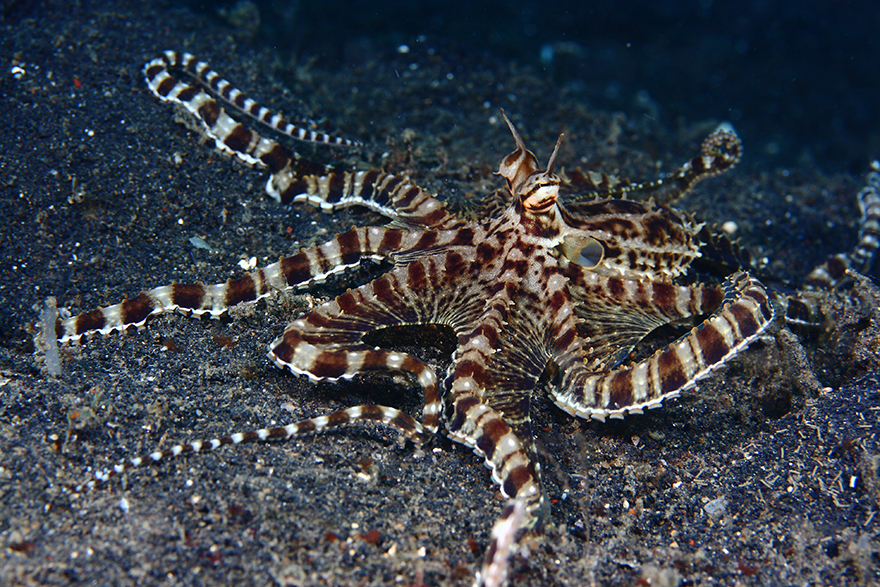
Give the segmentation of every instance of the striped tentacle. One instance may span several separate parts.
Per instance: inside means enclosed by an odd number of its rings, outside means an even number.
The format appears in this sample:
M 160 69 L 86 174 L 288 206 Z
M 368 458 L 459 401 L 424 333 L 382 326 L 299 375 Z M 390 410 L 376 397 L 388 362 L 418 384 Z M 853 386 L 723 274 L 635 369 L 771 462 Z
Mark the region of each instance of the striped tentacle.
M 457 324 L 458 345 L 446 378 L 446 387 L 452 394 L 467 393 L 477 396 L 484 403 L 503 415 L 505 421 L 528 449 L 533 444 L 529 413 L 532 393 L 550 358 L 550 336 L 552 321 L 561 312 L 569 312 L 571 307 L 567 302 L 565 279 L 553 270 L 557 263 L 549 253 L 542 256 L 543 262 L 529 262 L 515 249 L 504 262 L 490 272 L 491 278 L 478 284 L 486 300 L 480 302 L 480 311 Z M 540 284 L 539 291 L 534 291 L 534 284 Z
M 290 288 L 303 288 L 322 282 L 332 275 L 357 267 L 364 260 L 381 260 L 387 258 L 403 244 L 409 244 L 415 237 L 405 238 L 405 231 L 377 227 L 352 229 L 315 248 L 305 249 L 296 254 L 236 279 L 215 285 L 175 283 L 143 292 L 136 297 L 114 305 L 56 321 L 56 335 L 59 342 L 78 341 L 84 336 L 99 333 L 104 335 L 131 327 L 141 327 L 150 316 L 173 311 L 199 316 L 207 314 L 214 318 L 221 316 L 231 307 L 241 303 L 253 302 Z
M 860 191 L 858 195 L 861 217 L 859 227 L 859 242 L 851 255 L 853 268 L 860 273 L 867 273 L 871 269 L 875 256 L 880 245 L 880 172 L 874 171 L 867 176 L 868 185 Z M 875 168 L 880 167 L 878 163 L 874 162 Z
M 576 189 L 577 192 L 566 197 L 569 201 L 581 201 L 596 198 L 614 197 L 614 196 L 640 190 L 645 184 L 632 182 L 625 178 L 620 178 L 595 170 L 584 170 L 579 167 L 571 171 L 563 170 L 559 173 L 563 186 Z
M 439 201 L 404 177 L 376 171 L 343 172 L 300 158 L 276 141 L 263 137 L 230 117 L 213 96 L 200 87 L 174 76 L 171 70 L 179 69 L 210 89 L 232 106 L 276 131 L 299 140 L 334 146 L 358 147 L 357 142 L 310 130 L 291 124 L 246 96 L 208 66 L 190 54 L 168 51 L 146 64 L 144 72 L 148 86 L 159 99 L 183 105 L 201 124 L 218 149 L 249 164 L 268 168 L 271 174 L 266 185 L 266 192 L 281 203 L 306 202 L 328 213 L 352 205 L 364 206 L 406 225 L 436 228 L 453 228 L 461 225 L 460 221 L 446 211 Z
M 266 185 L 267 194 L 286 204 L 293 199 L 279 192 L 279 186 L 296 186 L 302 177 L 327 173 L 326 167 L 298 157 L 284 146 L 253 131 L 229 116 L 214 97 L 200 87 L 172 75 L 170 68 L 181 69 L 214 91 L 238 110 L 244 112 L 277 131 L 305 141 L 331 145 L 355 146 L 354 142 L 300 128 L 286 122 L 278 115 L 274 115 L 234 88 L 203 62 L 198 62 L 192 55 L 169 51 L 150 62 L 143 68 L 148 86 L 159 99 L 182 105 L 201 123 L 208 137 L 214 140 L 217 149 L 250 165 L 268 168 L 271 174 Z
M 512 548 L 515 545 L 518 531 L 522 527 L 525 511 L 525 504 L 519 500 L 514 500 L 505 506 L 501 514 L 492 527 L 489 543 L 481 570 L 476 574 L 473 587 L 501 587 L 507 584 L 507 569 Z
M 503 415 L 470 393 L 458 393 L 450 403 L 444 416 L 446 434 L 453 440 L 473 449 L 475 453 L 483 457 L 502 493 L 506 499 L 522 501 L 525 507 L 523 527 L 533 527 L 542 520 L 541 511 L 545 509 L 545 497 L 541 486 L 537 462 L 530 458 L 530 453 L 522 441 L 505 421 Z
M 780 296 L 780 301 L 785 308 L 785 322 L 793 329 L 814 329 L 823 327 L 826 319 L 822 312 L 819 291 L 834 289 L 852 281 L 852 271 L 865 274 L 871 270 L 877 250 L 880 246 L 880 172 L 876 171 L 880 164 L 875 161 L 872 166 L 876 169 L 867 175 L 867 185 L 858 193 L 858 198 L 861 215 L 859 226 L 859 241 L 851 253 L 834 255 L 812 270 L 805 281 L 805 290 L 791 296 Z
M 154 463 L 181 455 L 210 451 L 225 445 L 288 439 L 295 437 L 321 433 L 359 422 L 370 421 L 380 423 L 395 429 L 414 442 L 421 442 L 425 435 L 422 425 L 411 417 L 394 408 L 374 405 L 362 405 L 280 427 L 259 429 L 204 441 L 196 441 L 153 452 L 147 455 L 121 462 L 110 469 L 96 472 L 95 478 L 83 485 L 91 488 L 99 482 L 103 482 L 128 470 L 150 463 Z
M 465 223 L 447 211 L 444 204 L 403 176 L 381 172 L 376 170 L 351 172 L 326 169 L 324 173 L 303 174 L 299 164 L 292 164 L 270 177 L 271 190 L 278 194 L 282 203 L 306 202 L 327 212 L 354 205 L 366 207 L 396 222 L 402 226 L 447 230 L 462 227 Z
M 523 501 L 525 511 L 522 527 L 532 527 L 543 524 L 549 512 L 540 478 L 540 464 L 533 439 L 529 412 L 532 392 L 550 356 L 543 341 L 546 329 L 542 318 L 547 315 L 543 296 L 532 296 L 518 288 L 522 275 L 505 265 L 482 312 L 469 330 L 459 336 L 459 345 L 449 370 L 445 385 L 453 396 L 446 413 L 446 433 L 452 439 L 471 448 L 485 459 L 494 479 L 507 499 Z M 562 284 L 562 278 L 555 275 L 547 286 L 552 305 L 554 301 L 554 278 Z M 511 301 L 516 292 L 516 304 Z
M 541 465 L 535 442 L 530 412 L 532 399 L 537 383 L 547 367 L 550 356 L 550 335 L 554 322 L 570 312 L 571 308 L 563 292 L 565 282 L 559 275 L 552 275 L 546 284 L 547 297 L 522 289 L 517 292 L 515 304 L 511 304 L 507 296 L 499 297 L 488 313 L 490 319 L 481 318 L 463 346 L 467 351 L 458 355 L 450 368 L 446 387 L 457 388 L 478 396 L 483 405 L 500 415 L 520 444 L 520 451 L 499 451 L 496 444 L 503 435 L 491 429 L 496 425 L 492 419 L 477 421 L 474 429 L 465 434 L 460 431 L 449 436 L 468 446 L 478 448 L 477 452 L 486 458 L 488 466 L 498 474 L 494 478 L 504 487 L 507 483 L 506 496 L 525 500 L 526 511 L 522 527 L 542 527 L 549 517 L 549 501 L 530 494 L 530 486 L 537 486 L 542 496 Z M 531 478 L 520 472 L 509 475 L 523 456 L 529 461 Z M 455 383 L 464 376 L 466 385 Z M 501 322 L 492 321 L 493 313 Z M 500 331 L 493 328 L 497 324 L 502 325 Z
M 666 282 L 653 282 L 606 276 L 571 264 L 566 270 L 570 294 L 576 304 L 575 311 L 578 318 L 577 333 L 583 341 L 584 361 L 590 371 L 603 371 L 612 369 L 624 361 L 637 343 L 653 330 L 661 326 L 715 311 L 722 302 L 724 292 L 721 287 L 707 285 L 679 286 Z
M 538 381 L 547 366 L 550 357 L 548 336 L 551 326 L 545 318 L 548 306 L 553 306 L 554 302 L 526 292 L 518 292 L 515 305 L 509 307 L 504 319 L 503 330 L 489 334 L 496 346 L 492 348 L 474 348 L 457 358 L 450 369 L 450 386 L 454 386 L 456 378 L 467 375 L 480 385 L 479 396 L 483 402 L 500 413 L 531 453 L 533 449 L 533 433 L 530 416 L 531 399 Z M 485 321 L 479 328 L 481 336 L 485 336 L 487 325 Z M 537 454 L 531 455 L 537 464 Z
M 352 377 L 365 370 L 384 370 L 409 373 L 415 377 L 425 392 L 423 426 L 433 435 L 438 429 L 441 407 L 439 386 L 435 372 L 421 361 L 404 353 L 389 351 L 368 346 L 362 340 L 366 334 L 386 327 L 416 324 L 448 324 L 451 316 L 469 311 L 458 308 L 473 301 L 458 294 L 448 281 L 463 275 L 463 259 L 453 252 L 423 256 L 398 265 L 386 274 L 372 282 L 351 290 L 291 323 L 282 335 L 270 345 L 269 357 L 281 367 L 314 380 L 333 380 Z M 456 240 L 455 232 L 433 233 L 405 233 L 409 239 L 401 248 L 430 241 L 441 245 Z
M 161 101 L 171 101 L 181 104 L 203 123 L 208 134 L 218 142 L 218 148 L 224 149 L 225 140 L 247 130 L 238 128 L 239 124 L 229 118 L 213 97 L 199 87 L 175 77 L 171 70 L 180 70 L 210 90 L 218 97 L 238 111 L 247 115 L 277 132 L 301 141 L 335 146 L 358 147 L 360 142 L 308 129 L 303 125 L 292 124 L 284 119 L 282 115 L 273 113 L 244 94 L 210 67 L 206 62 L 198 61 L 192 54 L 173 51 L 166 51 L 143 66 L 143 71 L 149 88 Z M 252 164 L 258 163 L 259 156 L 247 161 L 252 152 L 232 149 L 230 153 L 238 156 Z M 314 121 L 308 120 L 304 123 L 311 126 Z
M 822 309 L 822 294 L 817 289 L 809 289 L 789 295 L 777 293 L 776 298 L 784 311 L 785 324 L 793 331 L 797 333 L 803 333 L 817 330 L 826 326 L 826 318 Z
M 729 171 L 738 164 L 742 155 L 742 142 L 730 123 L 723 123 L 702 142 L 700 155 L 691 159 L 679 168 L 674 174 L 660 181 L 658 185 L 668 190 L 655 199 L 660 204 L 673 204 L 692 190 L 698 183 L 707 178 Z
M 564 410 L 579 417 L 603 420 L 607 417 L 620 419 L 628 413 L 639 413 L 645 408 L 659 407 L 663 400 L 673 397 L 690 388 L 745 348 L 769 326 L 774 317 L 774 309 L 763 285 L 746 273 L 738 272 L 727 279 L 724 286 L 725 296 L 718 310 L 679 340 L 658 351 L 648 359 L 607 373 L 597 374 L 580 365 L 584 353 L 583 342 L 570 336 L 565 341 L 569 346 L 560 352 L 558 362 L 563 377 L 559 387 L 550 391 L 555 403 Z
M 439 415 L 441 408 L 439 387 L 435 371 L 420 360 L 405 353 L 373 348 L 361 343 L 344 344 L 335 339 L 330 339 L 323 343 L 315 344 L 307 341 L 307 337 L 301 336 L 299 328 L 307 326 L 304 318 L 291 324 L 282 336 L 271 343 L 268 355 L 279 367 L 287 369 L 297 375 L 306 375 L 313 381 L 347 379 L 368 370 L 384 370 L 412 374 L 424 390 L 425 399 L 422 422 L 427 435 L 418 439 L 421 443 L 435 434 L 439 425 Z
M 588 189 L 567 197 L 571 200 L 578 201 L 596 198 L 626 199 L 630 194 L 655 192 L 661 191 L 655 198 L 659 204 L 671 204 L 690 192 L 699 182 L 709 177 L 729 171 L 739 162 L 742 152 L 742 144 L 733 127 L 727 123 L 723 123 L 702 142 L 700 155 L 689 160 L 675 172 L 664 178 L 645 183 L 634 183 L 624 179 L 613 178 L 595 171 L 584 172 L 577 170 L 568 174 L 566 179 L 573 187 Z
M 667 281 L 684 274 L 690 265 L 701 253 L 695 235 L 699 227 L 672 210 L 649 203 L 626 200 L 598 200 L 567 205 L 563 211 L 567 224 L 578 229 L 597 242 L 601 248 L 593 256 L 597 257 L 591 262 L 575 259 L 571 259 L 577 263 L 601 273 Z
M 877 251 L 880 246 L 880 172 L 873 171 L 867 175 L 867 185 L 858 193 L 858 198 L 861 215 L 859 226 L 859 240 L 853 251 L 847 254 L 838 254 L 830 258 L 814 269 L 806 279 L 805 284 L 810 289 L 833 289 L 846 280 L 848 270 L 864 273 L 870 271 Z M 876 161 L 874 166 L 880 166 Z

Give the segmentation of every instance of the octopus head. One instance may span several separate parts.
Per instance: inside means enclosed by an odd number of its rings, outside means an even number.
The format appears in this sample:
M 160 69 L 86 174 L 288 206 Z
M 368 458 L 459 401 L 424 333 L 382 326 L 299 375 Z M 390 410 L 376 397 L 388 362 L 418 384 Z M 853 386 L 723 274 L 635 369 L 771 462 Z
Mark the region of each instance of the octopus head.
M 529 150 L 525 146 L 522 139 L 502 109 L 501 113 L 512 133 L 516 143 L 517 149 L 502 160 L 498 173 L 507 180 L 509 190 L 516 200 L 521 203 L 524 209 L 534 213 L 542 213 L 550 210 L 556 202 L 559 192 L 560 178 L 553 171 L 554 162 L 564 135 L 560 135 L 545 170 L 540 170 L 536 156 Z

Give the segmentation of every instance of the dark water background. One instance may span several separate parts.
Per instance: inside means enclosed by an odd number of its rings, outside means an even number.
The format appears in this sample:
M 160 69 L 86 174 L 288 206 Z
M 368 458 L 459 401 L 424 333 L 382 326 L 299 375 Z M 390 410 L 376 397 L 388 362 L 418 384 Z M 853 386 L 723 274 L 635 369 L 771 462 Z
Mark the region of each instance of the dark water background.
M 496 56 L 546 68 L 557 86 L 579 94 L 593 107 L 624 111 L 645 110 L 669 119 L 731 119 L 750 145 L 759 145 L 768 165 L 817 165 L 827 170 L 862 172 L 868 156 L 880 156 L 880 68 L 880 4 L 871 1 L 765 0 L 726 3 L 703 0 L 664 2 L 630 0 L 623 2 L 522 1 L 412 2 L 406 0 L 325 2 L 283 2 L 265 0 L 253 2 L 261 14 L 256 43 L 275 47 L 280 53 L 302 53 L 318 57 L 322 67 L 368 59 L 381 47 L 411 42 L 421 34 L 474 53 L 489 52 Z M 230 2 L 192 2 L 193 9 L 210 14 L 241 12 L 242 3 Z

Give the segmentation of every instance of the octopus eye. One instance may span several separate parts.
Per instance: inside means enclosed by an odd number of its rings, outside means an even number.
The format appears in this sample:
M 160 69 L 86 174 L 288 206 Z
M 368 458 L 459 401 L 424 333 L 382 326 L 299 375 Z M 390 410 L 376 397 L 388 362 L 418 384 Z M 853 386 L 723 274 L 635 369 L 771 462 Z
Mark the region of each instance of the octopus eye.
M 588 236 L 570 236 L 566 237 L 561 247 L 563 255 L 576 265 L 589 269 L 594 268 L 600 264 L 604 257 L 604 246 L 597 240 Z

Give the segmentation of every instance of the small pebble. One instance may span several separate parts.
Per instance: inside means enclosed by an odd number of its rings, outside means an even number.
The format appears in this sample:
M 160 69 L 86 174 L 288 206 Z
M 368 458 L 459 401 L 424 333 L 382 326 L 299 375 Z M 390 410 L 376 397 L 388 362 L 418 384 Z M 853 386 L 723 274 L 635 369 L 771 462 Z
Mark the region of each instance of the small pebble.
M 726 513 L 726 509 L 727 501 L 725 497 L 721 497 L 710 501 L 703 506 L 703 508 L 710 517 L 714 519 L 718 519 Z

